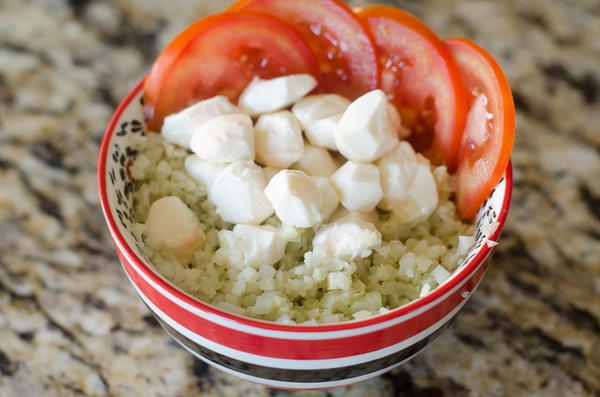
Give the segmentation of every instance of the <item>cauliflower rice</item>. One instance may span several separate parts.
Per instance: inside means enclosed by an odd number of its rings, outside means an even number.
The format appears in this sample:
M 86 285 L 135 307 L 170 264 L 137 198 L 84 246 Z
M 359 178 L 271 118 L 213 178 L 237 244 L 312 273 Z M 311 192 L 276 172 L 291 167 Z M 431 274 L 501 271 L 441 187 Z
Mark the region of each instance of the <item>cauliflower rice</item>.
M 364 318 L 389 311 L 428 293 L 442 283 L 457 267 L 464 254 L 458 250 L 458 235 L 472 235 L 473 227 L 460 221 L 457 216 L 455 206 L 451 200 L 453 181 L 444 166 L 432 168 L 439 195 L 439 204 L 430 217 L 414 225 L 404 225 L 391 213 L 377 210 L 378 222 L 376 226 L 383 236 L 383 243 L 369 257 L 348 261 L 329 256 L 322 250 L 312 250 L 311 243 L 317 227 L 303 229 L 283 225 L 274 214 L 264 222 L 279 229 L 289 241 L 283 258 L 272 266 L 263 265 L 258 269 L 248 267 L 241 269 L 228 265 L 227 256 L 219 246 L 218 230 L 231 229 L 234 225 L 221 220 L 208 200 L 206 187 L 188 175 L 183 165 L 189 151 L 166 141 L 160 134 L 150 134 L 136 142 L 138 154 L 129 171 L 135 181 L 133 231 L 142 242 L 145 221 L 152 203 L 159 198 L 171 195 L 179 197 L 197 215 L 204 233 L 204 241 L 187 266 L 182 265 L 167 253 L 156 251 L 144 243 L 143 250 L 158 271 L 175 285 L 198 299 L 230 312 L 250 317 L 282 323 L 303 324 L 330 323 Z

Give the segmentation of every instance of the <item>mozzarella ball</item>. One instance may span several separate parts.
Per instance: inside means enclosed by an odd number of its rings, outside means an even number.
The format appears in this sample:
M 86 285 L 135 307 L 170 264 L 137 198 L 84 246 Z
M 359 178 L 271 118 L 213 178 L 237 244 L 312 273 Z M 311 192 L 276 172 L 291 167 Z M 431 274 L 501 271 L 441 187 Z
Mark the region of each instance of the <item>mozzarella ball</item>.
M 304 149 L 304 142 L 300 125 L 295 117 L 291 112 L 285 110 L 260 116 L 255 126 L 255 142 L 256 160 L 263 165 L 282 168 L 286 168 L 303 157 Z
M 229 101 L 227 97 L 220 95 L 204 100 L 198 102 L 178 112 L 165 117 L 161 132 L 165 139 L 188 149 L 190 148 L 190 141 L 196 127 L 215 117 L 226 114 L 240 113 L 239 109 Z
M 320 220 L 323 221 L 329 218 L 337 209 L 339 205 L 339 199 L 336 191 L 331 185 L 327 177 L 323 177 L 317 176 L 318 177 L 313 177 L 317 184 L 321 193 L 321 198 L 322 202 L 320 212 Z
M 186 171 L 195 179 L 203 183 L 206 187 L 209 195 L 215 180 L 221 172 L 227 167 L 227 163 L 215 163 L 206 161 L 201 159 L 196 155 L 192 154 L 185 159 L 184 164 Z
M 379 172 L 378 168 L 374 165 L 348 161 L 333 174 L 329 179 L 336 190 L 343 206 L 347 209 L 352 212 L 356 211 L 365 213 L 374 210 L 377 205 L 383 196 Z
M 240 113 L 226 115 L 218 116 L 204 123 L 197 127 L 192 136 L 190 143 L 191 150 L 200 158 L 204 160 L 214 162 L 227 163 L 242 160 L 254 160 L 254 129 L 250 117 Z
M 338 94 L 317 94 L 307 96 L 298 101 L 292 108 L 292 111 L 304 128 L 314 121 L 340 113 L 344 112 L 351 102 L 348 99 Z
M 154 201 L 151 206 L 144 227 L 143 236 L 144 234 L 146 244 L 157 251 L 165 251 L 170 253 L 176 257 L 181 263 L 188 263 L 194 252 L 200 244 L 202 240 L 202 233 L 199 222 L 196 216 L 181 199 L 175 196 L 167 196 Z
M 210 199 L 216 207 L 216 211 L 224 221 L 234 223 L 255 224 L 259 224 L 273 214 L 273 208 L 266 196 L 264 192 L 266 184 L 264 173 L 262 168 L 250 161 L 238 161 L 229 165 L 221 172 L 215 180 L 211 192 Z
M 348 160 L 367 162 L 375 161 L 394 147 L 399 138 L 390 117 L 387 99 L 383 91 L 378 89 L 369 92 L 358 98 L 347 107 L 335 130 L 335 142 L 338 149 Z
M 334 134 L 335 128 L 343 113 L 351 102 L 342 96 L 335 94 L 318 94 L 308 96 L 300 100 L 292 107 L 292 111 L 296 116 L 300 122 L 304 130 L 308 140 L 314 145 L 331 149 L 336 150 Z
M 243 268 L 247 266 L 258 268 L 262 265 L 272 265 L 279 261 L 284 255 L 287 241 L 282 237 L 274 227 L 270 226 L 259 226 L 240 224 L 236 224 L 232 231 L 226 230 L 219 231 L 218 236 L 220 245 L 219 254 L 224 256 L 229 264 L 238 268 Z
M 288 107 L 296 101 L 304 96 L 317 86 L 317 80 L 312 76 L 308 74 L 294 74 L 265 80 L 256 77 L 252 80 L 239 97 L 238 105 L 243 112 L 252 116 L 275 111 Z
M 380 207 L 388 211 L 392 211 L 399 217 L 401 221 L 407 223 L 427 218 L 438 205 L 438 195 L 436 183 L 427 160 L 414 152 L 412 146 L 403 140 L 392 151 L 378 161 L 378 167 L 380 171 L 382 187 L 384 194 Z
M 382 237 L 380 232 L 370 223 L 365 221 L 361 215 L 356 213 L 352 213 L 339 220 L 324 226 L 318 231 L 313 240 L 313 247 L 318 248 L 325 249 L 328 254 L 336 257 L 353 259 L 366 257 L 370 255 L 372 249 L 381 245 Z
M 305 134 L 310 143 L 317 146 L 333 150 L 337 150 L 337 147 L 335 143 L 335 130 L 343 114 L 342 112 L 328 117 L 314 121 L 305 128 Z
M 272 178 L 265 190 L 266 195 L 270 201 L 277 215 L 283 223 L 293 226 L 306 228 L 312 226 L 320 220 L 320 214 L 322 203 L 321 192 L 317 183 L 314 179 L 301 171 L 291 170 L 283 170 Z
M 293 165 L 294 169 L 300 170 L 311 176 L 328 176 L 335 172 L 337 168 L 337 165 L 331 155 L 326 149 L 305 143 L 304 146 L 304 152 L 302 158 Z

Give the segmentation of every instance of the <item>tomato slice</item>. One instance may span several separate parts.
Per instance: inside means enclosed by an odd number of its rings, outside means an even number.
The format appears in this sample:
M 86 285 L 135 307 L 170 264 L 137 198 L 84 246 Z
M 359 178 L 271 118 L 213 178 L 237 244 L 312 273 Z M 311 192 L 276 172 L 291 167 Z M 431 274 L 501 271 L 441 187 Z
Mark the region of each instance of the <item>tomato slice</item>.
M 195 22 L 175 38 L 160 54 L 145 82 L 144 89 L 145 113 L 149 130 L 159 130 L 166 115 L 180 110 L 199 100 L 218 95 L 226 95 L 234 102 L 253 76 L 272 78 L 283 75 L 298 73 L 310 73 L 320 81 L 321 77 L 317 61 L 310 48 L 300 34 L 287 24 L 269 15 L 243 12 L 217 14 Z
M 379 86 L 379 73 L 376 52 L 373 41 L 368 30 L 360 19 L 354 14 L 350 8 L 338 0 L 241 0 L 231 6 L 230 10 L 250 10 L 264 12 L 280 18 L 294 26 L 309 43 L 319 62 L 320 69 L 324 77 L 322 88 L 323 92 L 339 94 L 353 99 Z
M 509 161 L 515 137 L 515 108 L 509 84 L 500 67 L 490 54 L 474 43 L 466 39 L 453 39 L 445 41 L 457 62 L 462 72 L 468 96 L 469 110 L 462 140 L 459 163 L 456 176 L 457 205 L 461 219 L 472 219 L 485 201 L 501 178 Z
M 369 26 L 378 47 L 381 70 L 381 88 L 389 95 L 401 114 L 403 124 L 412 131 L 409 140 L 417 150 L 425 155 L 436 164 L 445 163 L 450 171 L 455 170 L 466 113 L 466 96 L 460 72 L 448 49 L 435 33 L 414 16 L 396 8 L 384 6 L 377 6 L 359 10 L 358 14 Z

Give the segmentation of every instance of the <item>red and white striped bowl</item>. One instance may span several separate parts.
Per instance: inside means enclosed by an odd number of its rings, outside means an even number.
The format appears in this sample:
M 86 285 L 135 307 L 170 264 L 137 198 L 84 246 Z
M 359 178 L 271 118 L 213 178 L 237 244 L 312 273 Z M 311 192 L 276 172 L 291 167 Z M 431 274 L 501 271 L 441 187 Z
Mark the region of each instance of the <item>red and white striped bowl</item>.
M 98 170 L 98 182 L 102 208 L 122 265 L 138 294 L 168 332 L 190 352 L 215 367 L 244 379 L 278 388 L 307 389 L 339 386 L 361 381 L 388 371 L 419 352 L 441 332 L 466 302 L 480 282 L 487 267 L 494 243 L 498 239 L 509 209 L 512 184 L 511 164 L 507 168 L 503 178 L 480 210 L 477 219 L 476 244 L 455 273 L 441 285 L 424 297 L 384 314 L 363 320 L 323 325 L 284 325 L 247 318 L 223 311 L 189 296 L 159 274 L 140 249 L 140 242 L 131 232 L 132 189 L 134 185 L 126 169 L 135 155 L 135 149 L 130 146 L 132 136 L 145 133 L 141 97 L 142 81 L 126 97 L 119 106 L 108 126 L 100 150 Z M 487 239 L 480 227 L 497 221 L 499 225 Z

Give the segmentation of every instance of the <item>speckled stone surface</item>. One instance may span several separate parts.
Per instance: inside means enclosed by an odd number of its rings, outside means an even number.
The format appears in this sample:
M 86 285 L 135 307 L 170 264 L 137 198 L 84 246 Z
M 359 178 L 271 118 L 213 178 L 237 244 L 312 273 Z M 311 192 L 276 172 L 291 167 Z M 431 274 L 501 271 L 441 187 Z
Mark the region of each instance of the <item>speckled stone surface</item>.
M 499 59 L 511 82 L 518 110 L 517 144 L 514 151 L 515 191 L 510 218 L 493 264 L 477 293 L 446 332 L 418 357 L 388 375 L 346 389 L 299 393 L 276 392 L 232 378 L 206 367 L 172 342 L 147 312 L 122 273 L 102 219 L 96 191 L 95 168 L 98 148 L 107 120 L 120 99 L 148 69 L 157 51 L 193 19 L 226 6 L 217 0 L 113 0 L 109 2 L 82 0 L 0 0 L 0 396 L 364 396 L 600 396 L 600 2 L 596 0 L 498 1 L 438 0 L 394 2 L 420 16 L 443 37 L 465 36 L 478 41 Z

